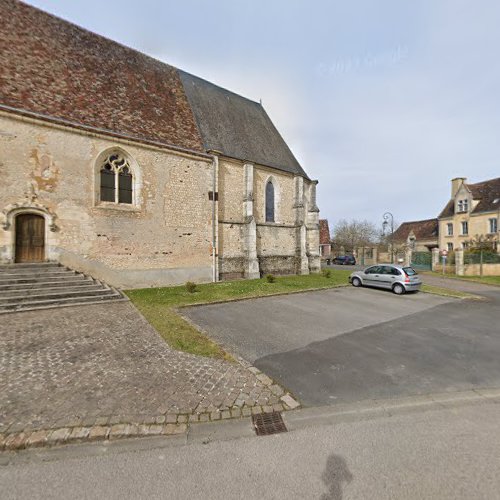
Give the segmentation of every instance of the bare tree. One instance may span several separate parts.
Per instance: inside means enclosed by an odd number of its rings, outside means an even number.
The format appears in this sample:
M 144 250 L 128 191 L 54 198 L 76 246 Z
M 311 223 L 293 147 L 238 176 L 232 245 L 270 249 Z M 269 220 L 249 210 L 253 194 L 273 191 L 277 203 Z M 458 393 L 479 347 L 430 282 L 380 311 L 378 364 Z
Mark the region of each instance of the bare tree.
M 366 220 L 353 220 L 349 221 L 342 219 L 334 226 L 334 235 L 332 243 L 337 250 L 343 247 L 345 251 L 352 252 L 356 249 L 372 245 L 378 240 L 379 232 L 374 224 Z

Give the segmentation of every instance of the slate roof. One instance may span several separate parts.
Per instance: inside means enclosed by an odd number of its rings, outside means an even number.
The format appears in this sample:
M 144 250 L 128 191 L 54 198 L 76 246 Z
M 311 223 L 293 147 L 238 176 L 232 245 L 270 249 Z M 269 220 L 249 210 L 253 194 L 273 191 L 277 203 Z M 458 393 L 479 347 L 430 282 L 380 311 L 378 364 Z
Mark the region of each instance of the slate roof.
M 437 240 L 438 234 L 438 219 L 434 219 L 406 222 L 402 223 L 394 233 L 393 237 L 395 241 L 406 241 L 412 231 L 417 241 L 423 241 L 435 239 Z
M 474 184 L 464 183 L 464 184 L 471 192 L 473 199 L 479 202 L 475 208 L 470 212 L 474 214 L 484 212 L 500 210 L 500 178 L 496 178 Z M 454 203 L 454 199 L 451 199 L 447 204 L 439 216 L 441 218 L 451 217 L 455 215 Z
M 271 121 L 261 104 L 250 100 L 188 73 L 180 71 L 181 78 L 187 95 L 194 112 L 206 150 L 216 150 L 229 157 L 241 160 L 248 160 L 259 164 L 306 177 L 308 177 Z
M 307 177 L 303 170 L 274 126 L 261 105 L 136 51 L 16 0 L 0 0 L 0 105 L 85 127 L 93 127 L 112 133 L 130 136 L 135 139 L 155 142 L 201 152 L 217 150 L 228 156 L 257 163 Z
M 330 233 L 329 228 L 328 220 L 326 219 L 320 219 L 319 221 L 320 243 L 322 245 L 327 245 L 331 243 Z
M 203 151 L 203 146 L 193 114 L 186 97 L 177 70 L 173 67 L 30 6 L 14 0 L 0 0 L 0 104 L 110 131 L 199 151 Z

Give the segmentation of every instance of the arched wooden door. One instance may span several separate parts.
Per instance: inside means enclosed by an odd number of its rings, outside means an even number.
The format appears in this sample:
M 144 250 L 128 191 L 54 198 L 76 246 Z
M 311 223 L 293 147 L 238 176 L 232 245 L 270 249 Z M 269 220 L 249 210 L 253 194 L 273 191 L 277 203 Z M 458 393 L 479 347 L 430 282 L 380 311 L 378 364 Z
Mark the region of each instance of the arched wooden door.
M 26 262 L 41 262 L 45 260 L 45 220 L 42 216 L 34 214 L 21 214 L 16 217 L 16 237 L 15 262 L 19 263 Z

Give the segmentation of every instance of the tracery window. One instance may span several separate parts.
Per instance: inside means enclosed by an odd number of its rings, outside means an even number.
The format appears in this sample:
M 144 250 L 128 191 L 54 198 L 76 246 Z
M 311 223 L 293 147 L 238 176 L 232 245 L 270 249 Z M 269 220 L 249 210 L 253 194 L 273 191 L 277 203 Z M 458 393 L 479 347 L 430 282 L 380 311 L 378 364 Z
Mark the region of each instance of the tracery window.
M 275 222 L 275 193 L 274 186 L 271 180 L 269 180 L 266 185 L 265 196 L 265 222 Z
M 133 204 L 133 180 L 132 171 L 128 159 L 120 153 L 114 152 L 105 159 L 100 170 L 100 201 L 127 204 Z

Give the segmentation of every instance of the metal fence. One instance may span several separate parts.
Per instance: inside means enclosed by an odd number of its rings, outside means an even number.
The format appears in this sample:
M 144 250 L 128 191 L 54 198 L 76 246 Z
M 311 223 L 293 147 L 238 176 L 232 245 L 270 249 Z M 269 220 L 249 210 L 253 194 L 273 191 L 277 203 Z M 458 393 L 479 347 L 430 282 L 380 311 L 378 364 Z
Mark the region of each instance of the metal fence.
M 473 251 L 469 252 L 464 252 L 464 264 L 500 264 L 500 254 L 495 252 L 487 251 Z

